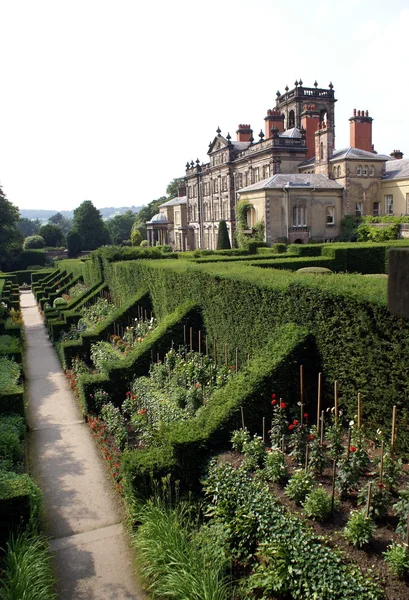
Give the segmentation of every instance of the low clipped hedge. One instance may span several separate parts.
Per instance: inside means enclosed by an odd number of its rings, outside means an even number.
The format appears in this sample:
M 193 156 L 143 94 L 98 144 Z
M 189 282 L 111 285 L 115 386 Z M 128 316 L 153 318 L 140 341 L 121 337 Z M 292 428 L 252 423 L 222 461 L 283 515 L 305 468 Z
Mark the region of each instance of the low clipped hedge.
M 22 386 L 19 386 L 14 389 L 9 391 L 0 392 L 0 414 L 17 414 L 23 416 L 25 415 L 24 398 L 24 390 Z
M 271 410 L 271 393 L 275 390 L 281 397 L 290 397 L 295 415 L 297 410 L 296 399 L 291 396 L 293 381 L 297 379 L 300 362 L 311 364 L 311 357 L 315 355 L 314 344 L 306 329 L 292 324 L 288 324 L 278 329 L 273 339 L 269 341 L 261 352 L 224 387 L 213 393 L 204 412 L 198 417 L 189 421 L 176 423 L 164 428 L 161 448 L 154 448 L 129 450 L 124 453 L 121 460 L 121 467 L 125 485 L 132 487 L 137 494 L 147 495 L 150 491 L 151 480 L 171 473 L 188 488 L 195 488 L 199 483 L 203 468 L 212 452 L 227 446 L 233 430 L 241 427 L 241 407 L 243 407 L 246 427 L 253 431 L 261 432 L 262 418 Z
M 25 528 L 31 521 L 35 521 L 39 519 L 40 500 L 41 494 L 40 490 L 30 477 L 26 474 L 18 474 L 14 472 L 4 472 L 0 471 L 0 541 L 3 545 L 10 532 L 19 528 Z
M 284 260 L 280 260 L 282 257 L 272 260 L 257 261 L 257 263 L 250 263 L 251 265 L 267 269 L 284 269 L 293 271 L 297 271 L 301 268 L 312 267 L 324 267 L 333 270 L 335 270 L 334 260 L 329 257 L 311 256 L 313 257 L 297 258 L 288 256 Z

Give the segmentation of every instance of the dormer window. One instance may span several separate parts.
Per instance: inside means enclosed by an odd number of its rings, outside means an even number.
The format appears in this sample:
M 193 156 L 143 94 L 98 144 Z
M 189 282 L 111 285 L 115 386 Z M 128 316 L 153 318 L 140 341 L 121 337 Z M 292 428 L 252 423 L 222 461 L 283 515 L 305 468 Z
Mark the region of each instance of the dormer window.
M 361 176 L 362 174 L 362 166 L 360 165 L 358 165 L 356 170 L 356 174 L 357 176 Z
M 368 165 L 365 165 L 363 168 L 363 169 L 362 173 L 364 177 L 367 177 L 368 175 Z

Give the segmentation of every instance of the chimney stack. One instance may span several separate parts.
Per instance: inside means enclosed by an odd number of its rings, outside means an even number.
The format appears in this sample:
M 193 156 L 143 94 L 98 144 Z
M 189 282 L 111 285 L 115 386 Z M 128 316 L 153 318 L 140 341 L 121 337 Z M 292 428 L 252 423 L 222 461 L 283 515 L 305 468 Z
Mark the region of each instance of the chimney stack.
M 265 118 L 265 138 L 268 139 L 272 137 L 272 128 L 275 127 L 280 133 L 284 131 L 284 114 L 281 114 L 280 110 L 275 108 L 276 109 L 269 109 Z
M 373 152 L 372 135 L 372 123 L 373 119 L 369 116 L 368 110 L 364 111 L 353 109 L 353 116 L 349 119 L 350 123 L 350 146 L 356 148 L 364 150 L 369 152 Z
M 305 104 L 301 116 L 301 127 L 305 130 L 305 134 L 307 149 L 307 154 L 306 158 L 307 160 L 315 156 L 315 133 L 318 127 L 320 118 L 320 113 L 317 109 L 316 104 Z
M 237 137 L 237 141 L 242 142 L 251 142 L 253 137 L 253 132 L 250 125 L 248 124 L 239 124 L 238 126 L 238 130 L 236 131 Z
M 400 159 L 399 160 L 403 159 L 403 153 L 399 150 L 392 150 L 394 151 L 390 153 L 390 156 L 396 159 Z

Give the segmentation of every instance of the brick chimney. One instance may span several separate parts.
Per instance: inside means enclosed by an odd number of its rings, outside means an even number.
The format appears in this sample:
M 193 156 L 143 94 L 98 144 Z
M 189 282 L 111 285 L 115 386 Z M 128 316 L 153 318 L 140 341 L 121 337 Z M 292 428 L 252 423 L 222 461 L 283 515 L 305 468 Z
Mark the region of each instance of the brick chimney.
M 403 159 L 403 153 L 399 150 L 392 150 L 394 151 L 390 153 L 390 156 L 396 159 L 400 159 L 399 160 Z
M 253 138 L 253 132 L 250 125 L 248 124 L 239 124 L 238 126 L 238 130 L 236 131 L 237 137 L 237 141 L 242 142 L 251 142 Z
M 349 119 L 350 123 L 350 146 L 356 148 L 364 150 L 369 152 L 373 152 L 372 137 L 372 123 L 373 119 L 368 115 L 368 110 L 362 111 L 354 109 L 353 116 Z
M 307 152 L 306 159 L 309 159 L 315 156 L 315 133 L 319 125 L 320 113 L 317 109 L 315 104 L 305 104 L 301 116 L 301 128 L 305 130 L 305 135 L 307 148 Z
M 284 131 L 284 122 L 285 116 L 277 109 L 269 109 L 265 118 L 265 138 L 268 139 L 272 137 L 272 128 L 275 126 L 279 133 Z

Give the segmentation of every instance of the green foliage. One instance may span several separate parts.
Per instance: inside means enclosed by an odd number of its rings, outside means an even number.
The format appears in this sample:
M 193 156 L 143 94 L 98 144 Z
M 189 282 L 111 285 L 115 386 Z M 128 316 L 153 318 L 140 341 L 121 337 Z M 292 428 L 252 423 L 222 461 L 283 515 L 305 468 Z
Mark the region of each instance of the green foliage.
M 130 235 L 130 239 L 132 246 L 140 246 L 142 245 L 142 241 L 148 241 L 142 239 L 142 235 L 140 231 L 137 227 L 132 227 L 132 230 Z M 149 245 L 148 244 L 147 242 L 144 246 L 145 246 Z
M 240 429 L 233 432 L 231 440 L 233 449 L 242 453 L 244 444 L 250 442 L 251 438 L 250 434 L 246 428 Z
M 0 589 L 0 600 L 56 600 L 55 581 L 51 565 L 48 543 L 43 537 L 29 532 L 24 532 L 11 536 L 8 542 L 2 568 L 2 581 Z
M 309 518 L 319 521 L 324 521 L 331 515 L 332 507 L 332 500 L 330 495 L 321 487 L 317 487 L 309 492 L 302 505 L 304 514 Z
M 64 217 L 61 212 L 57 212 L 49 218 L 49 223 L 59 226 L 64 236 L 66 236 L 69 231 L 71 228 L 73 223 L 72 219 Z
M 129 240 L 131 237 L 131 233 L 132 227 L 134 223 L 136 214 L 129 210 L 121 215 L 117 215 L 108 221 L 107 224 L 108 229 L 113 245 L 119 245 L 125 240 Z
M 341 222 L 341 232 L 338 238 L 339 242 L 353 242 L 357 240 L 357 229 L 362 220 L 360 217 L 356 217 L 352 215 L 346 215 Z
M 17 363 L 13 360 L 5 357 L 0 357 L 0 392 L 3 392 L 7 390 L 11 390 L 16 387 L 19 381 L 21 373 L 21 365 Z
M 254 435 L 253 438 L 248 441 L 244 442 L 243 447 L 243 452 L 245 456 L 244 464 L 246 469 L 253 470 L 258 468 L 262 466 L 264 462 L 266 454 L 265 444 L 260 436 Z
M 370 506 L 369 511 L 369 515 L 376 521 L 384 519 L 388 514 L 392 500 L 392 496 L 390 492 L 383 483 L 375 483 L 372 486 Z M 359 492 L 357 502 L 365 507 L 367 501 L 369 489 L 369 485 L 365 485 Z
M 228 231 L 226 221 L 222 219 L 219 223 L 218 230 L 217 246 L 217 250 L 230 249 L 231 247 Z
M 294 472 L 287 485 L 285 488 L 285 492 L 288 497 L 298 504 L 302 503 L 313 488 L 314 484 L 313 478 L 310 472 L 301 469 Z
M 393 542 L 383 554 L 386 562 L 391 572 L 398 577 L 402 579 L 406 577 L 409 573 L 409 555 L 408 548 L 404 545 Z
M 64 245 L 65 238 L 63 233 L 60 227 L 56 224 L 52 223 L 47 224 L 42 226 L 39 231 L 39 235 L 44 239 L 45 246 L 55 247 L 59 247 Z
M 40 521 L 42 497 L 40 490 L 31 478 L 26 474 L 18 474 L 12 471 L 0 471 L 0 540 L 4 539 L 5 534 L 21 525 L 26 526 L 30 524 L 35 528 L 39 526 Z
M 67 243 L 67 247 L 70 258 L 74 258 L 78 256 L 83 248 L 82 243 L 82 239 L 80 233 L 76 229 L 72 229 L 67 233 L 67 237 L 66 239 Z
M 126 444 L 128 437 L 127 430 L 125 426 L 125 420 L 120 410 L 110 402 L 108 402 L 101 407 L 101 417 L 106 424 L 109 432 L 114 437 L 117 447 L 121 450 L 123 450 Z
M 7 354 L 13 353 L 17 353 L 21 352 L 21 344 L 19 339 L 14 336 L 6 335 L 0 335 L 0 356 Z
M 0 213 L 1 217 L 0 222 L 0 269 L 4 267 L 13 255 L 20 250 L 22 242 L 22 236 L 18 229 L 18 225 L 20 217 L 18 208 L 9 201 L 0 186 Z
M 73 230 L 78 233 L 81 241 L 81 250 L 93 250 L 110 242 L 110 238 L 109 233 L 106 225 L 103 220 L 100 212 L 93 204 L 90 200 L 86 200 L 77 208 L 74 211 Z M 71 247 L 72 239 L 67 240 L 69 243 L 69 251 L 71 256 Z
M 45 244 L 45 242 L 44 238 L 40 235 L 34 235 L 26 238 L 24 242 L 24 248 L 25 250 L 34 249 L 39 249 L 44 248 Z
M 370 517 L 366 517 L 364 513 L 360 510 L 351 511 L 347 524 L 344 529 L 343 534 L 346 541 L 356 547 L 361 548 L 370 542 L 373 536 L 376 527 Z
M 26 238 L 33 235 L 37 235 L 39 233 L 39 229 L 41 225 L 40 219 L 30 219 L 23 217 L 18 221 L 18 228 L 24 238 Z
M 263 474 L 266 480 L 275 483 L 283 483 L 287 477 L 287 470 L 284 453 L 280 449 L 276 448 L 271 448 L 273 449 L 268 449 L 265 455 Z
M 408 524 L 409 510 L 409 484 L 407 487 L 399 492 L 399 499 L 393 506 L 393 510 L 394 514 L 398 517 L 398 524 L 396 528 L 396 532 L 401 534 L 402 536 L 406 536 L 407 528 Z
M 389 226 L 385 227 L 380 227 L 372 226 L 365 221 L 358 226 L 357 231 L 357 240 L 360 242 L 380 242 L 397 239 L 399 231 L 399 224 L 395 223 Z

